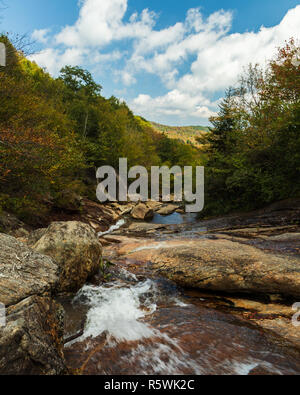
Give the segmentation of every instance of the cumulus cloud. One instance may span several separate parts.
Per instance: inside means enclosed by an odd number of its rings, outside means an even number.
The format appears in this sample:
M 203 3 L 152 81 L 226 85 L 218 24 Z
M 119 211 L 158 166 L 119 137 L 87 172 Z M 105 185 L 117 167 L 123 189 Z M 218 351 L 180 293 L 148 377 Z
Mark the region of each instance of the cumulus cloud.
M 198 7 L 188 10 L 185 18 L 171 26 L 161 29 L 156 29 L 157 15 L 149 9 L 127 16 L 128 0 L 82 0 L 78 20 L 73 25 L 63 27 L 53 39 L 54 45 L 37 54 L 32 58 L 55 75 L 64 64 L 92 66 L 105 65 L 109 74 L 125 87 L 135 86 L 138 96 L 129 103 L 135 111 L 151 119 L 170 119 L 173 115 L 174 119 L 206 120 L 215 113 L 217 102 L 209 100 L 235 82 L 245 66 L 250 63 L 263 63 L 274 56 L 277 47 L 300 32 L 300 6 L 290 9 L 278 26 L 266 28 L 262 26 L 257 32 L 231 33 L 233 15 L 230 11 L 220 10 L 205 18 Z M 157 97 L 152 97 L 144 90 L 143 77 L 145 73 L 159 77 L 166 93 Z M 32 36 L 46 45 L 49 30 L 35 30 Z M 112 63 L 108 68 L 107 62 Z
M 127 0 L 83 0 L 79 17 L 75 25 L 65 27 L 56 37 L 56 41 L 61 44 L 72 46 L 82 47 L 87 46 L 100 47 L 110 43 L 115 40 L 120 40 L 126 38 L 133 38 L 146 36 L 150 32 L 155 23 L 155 13 L 151 12 L 147 9 L 143 10 L 140 16 L 137 14 L 133 14 L 130 19 L 129 23 L 124 23 L 123 19 L 127 10 Z
M 197 54 L 197 59 L 191 65 L 190 72 L 182 77 L 177 81 L 179 89 L 183 89 L 191 93 L 197 93 L 197 91 L 214 91 L 221 90 L 236 82 L 237 76 L 242 73 L 242 69 L 250 63 L 256 63 L 265 64 L 267 60 L 273 58 L 277 47 L 282 46 L 286 40 L 300 32 L 300 6 L 289 11 L 279 25 L 269 28 L 262 27 L 258 32 L 248 32 L 241 34 L 232 34 L 226 35 L 214 41 L 213 45 L 199 45 L 199 50 Z
M 131 103 L 134 110 L 138 113 L 146 113 L 151 118 L 151 114 L 156 113 L 160 118 L 164 115 L 168 116 L 173 115 L 185 119 L 189 115 L 195 118 L 208 118 L 217 114 L 208 108 L 213 104 L 210 101 L 200 94 L 196 96 L 192 96 L 186 93 L 184 93 L 176 89 L 174 89 L 163 96 L 159 96 L 153 99 L 150 95 L 141 94 L 136 98 Z
M 65 65 L 69 65 L 73 66 L 82 64 L 84 61 L 84 57 L 88 52 L 85 50 L 80 50 L 77 48 L 68 48 L 62 51 L 58 49 L 52 48 L 48 48 L 38 53 L 31 56 L 30 55 L 30 59 L 33 60 L 42 67 L 56 75 Z
M 34 40 L 40 43 L 45 44 L 48 42 L 48 34 L 50 33 L 50 29 L 37 29 L 33 31 L 32 36 L 33 40 Z

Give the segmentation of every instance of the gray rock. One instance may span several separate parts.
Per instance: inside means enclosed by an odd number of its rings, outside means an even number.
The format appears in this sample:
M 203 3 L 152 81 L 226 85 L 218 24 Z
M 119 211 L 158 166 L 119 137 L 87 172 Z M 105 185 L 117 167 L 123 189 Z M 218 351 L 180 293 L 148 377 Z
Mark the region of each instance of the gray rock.
M 300 241 L 300 233 L 285 233 L 285 234 L 274 236 L 269 237 L 268 240 L 280 242 L 287 242 L 296 241 Z
M 24 228 L 20 228 L 16 230 L 11 233 L 14 237 L 19 238 L 25 238 L 25 239 L 29 236 L 29 232 L 25 229 Z
M 147 223 L 134 223 L 130 225 L 128 229 L 129 232 L 149 232 L 161 229 L 164 229 L 168 227 L 168 225 L 164 225 Z
M 50 257 L 42 255 L 30 248 L 13 237 L 5 234 L 0 234 L 0 302 L 8 306 L 15 304 L 28 297 L 34 295 L 52 294 L 58 286 L 59 276 L 59 267 Z
M 49 298 L 43 298 L 34 296 L 24 300 L 18 304 L 7 309 L 7 319 L 6 326 L 0 329 L 0 375 L 60 375 L 67 372 L 63 354 L 63 311 L 61 306 Z
M 27 238 L 27 244 L 32 247 L 43 237 L 47 230 L 47 228 L 41 228 L 36 230 L 35 230 L 31 232 Z
M 56 222 L 52 223 L 44 234 L 33 247 L 39 253 L 52 257 L 59 266 L 61 270 L 59 282 L 59 292 L 76 292 L 82 287 L 89 278 L 98 272 L 102 254 L 102 247 L 93 229 L 87 224 L 74 221 L 72 222 Z
M 162 207 L 163 203 L 155 201 L 149 200 L 151 201 L 149 201 L 146 203 L 147 207 L 155 211 L 159 210 Z

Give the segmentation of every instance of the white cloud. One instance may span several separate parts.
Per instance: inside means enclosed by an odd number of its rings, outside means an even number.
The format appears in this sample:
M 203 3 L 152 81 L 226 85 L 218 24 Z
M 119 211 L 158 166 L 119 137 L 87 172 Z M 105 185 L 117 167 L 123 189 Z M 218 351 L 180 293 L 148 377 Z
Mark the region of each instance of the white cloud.
M 128 69 L 139 71 L 142 70 L 159 76 L 168 88 L 172 88 L 176 85 L 178 72 L 178 67 L 191 55 L 195 56 L 203 49 L 214 44 L 218 39 L 227 33 L 231 26 L 232 14 L 222 10 L 215 13 L 205 20 L 203 19 L 199 9 L 192 9 L 188 11 L 186 19 L 184 23 L 179 23 L 166 29 L 159 31 L 153 31 L 146 37 L 141 37 L 137 45 L 135 46 L 134 51 L 127 65 Z
M 84 56 L 86 53 L 86 51 L 80 50 L 77 48 L 68 48 L 62 52 L 60 50 L 51 48 L 47 48 L 39 53 L 31 56 L 29 58 L 34 61 L 42 67 L 46 68 L 46 69 L 54 74 L 58 74 L 62 67 L 69 65 L 73 66 L 77 65 L 82 64 Z
M 124 72 L 121 72 L 121 79 L 125 85 L 125 86 L 129 86 L 137 82 L 135 78 L 134 79 L 133 75 L 126 71 L 122 71 Z
M 48 37 L 47 37 L 50 32 L 50 29 L 40 29 L 38 30 L 34 30 L 32 34 L 32 39 L 40 43 L 45 44 L 48 42 Z
M 83 0 L 79 17 L 75 25 L 65 27 L 56 37 L 57 43 L 72 46 L 82 47 L 87 46 L 100 47 L 110 43 L 115 40 L 120 40 L 126 38 L 133 38 L 145 36 L 151 31 L 155 21 L 155 14 L 145 9 L 140 15 L 134 14 L 130 19 L 129 23 L 122 22 L 127 9 L 127 0 Z
M 181 118 L 187 118 L 188 115 L 198 119 L 208 118 L 216 114 L 207 107 L 214 105 L 211 102 L 200 94 L 193 97 L 176 89 L 174 89 L 166 94 L 166 95 L 153 98 L 149 95 L 141 94 L 131 102 L 131 106 L 136 112 L 146 114 L 149 119 L 153 121 L 153 113 L 160 117 L 164 115 L 175 115 Z
M 286 40 L 300 32 L 300 5 L 288 12 L 280 24 L 274 27 L 269 28 L 261 27 L 258 33 L 252 32 L 248 32 L 241 34 L 230 34 L 216 40 L 212 45 L 202 46 L 197 55 L 197 59 L 192 63 L 190 72 L 182 77 L 177 81 L 179 89 L 195 94 L 199 91 L 208 91 L 212 92 L 224 89 L 230 85 L 236 82 L 244 67 L 251 63 L 259 63 L 263 65 L 270 59 L 273 58 L 277 47 L 282 46 Z
M 230 33 L 233 16 L 232 12 L 220 10 L 204 18 L 199 8 L 188 10 L 185 19 L 160 30 L 155 28 L 157 15 L 147 9 L 127 17 L 128 0 L 82 0 L 78 19 L 73 25 L 64 27 L 53 39 L 54 45 L 33 57 L 40 65 L 48 68 L 50 72 L 56 74 L 60 68 L 66 64 L 89 66 L 93 68 L 110 63 L 110 68 L 104 67 L 117 80 L 119 89 L 136 84 L 135 89 L 141 93 L 130 103 L 135 111 L 151 119 L 174 116 L 174 119 L 205 119 L 214 114 L 216 103 L 208 99 L 236 82 L 244 67 L 251 63 L 263 63 L 274 56 L 276 49 L 292 36 L 296 37 L 300 30 L 300 6 L 291 9 L 277 26 L 267 28 L 262 26 L 258 32 Z M 157 97 L 150 97 L 143 88 L 143 73 L 152 74 L 160 78 L 166 93 Z M 48 29 L 34 31 L 33 36 L 41 42 L 47 43 Z M 114 67 L 112 62 L 119 62 Z M 123 49 L 126 42 L 126 53 Z

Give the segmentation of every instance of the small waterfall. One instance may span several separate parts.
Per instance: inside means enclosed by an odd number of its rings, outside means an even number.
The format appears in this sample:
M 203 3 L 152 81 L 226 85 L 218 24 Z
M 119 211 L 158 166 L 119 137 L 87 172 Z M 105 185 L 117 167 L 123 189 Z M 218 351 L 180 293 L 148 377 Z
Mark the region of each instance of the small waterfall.
M 123 226 L 125 225 L 126 221 L 123 219 L 120 220 L 115 224 L 110 227 L 107 231 L 103 232 L 99 232 L 98 235 L 100 237 L 107 235 L 119 229 Z

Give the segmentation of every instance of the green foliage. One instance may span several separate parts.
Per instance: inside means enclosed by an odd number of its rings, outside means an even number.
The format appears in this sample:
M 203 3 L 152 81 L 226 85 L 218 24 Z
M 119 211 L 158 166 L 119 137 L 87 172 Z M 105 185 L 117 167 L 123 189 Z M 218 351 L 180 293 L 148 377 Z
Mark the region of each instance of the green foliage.
M 65 113 L 64 106 L 61 93 L 63 89 L 62 83 L 52 78 L 35 64 L 30 62 L 17 52 L 5 37 L 1 36 L 0 40 L 6 43 L 8 55 L 7 67 L 0 69 L 0 95 L 1 99 L 0 114 L 0 194 L 4 192 L 7 197 L 1 204 L 3 208 L 13 212 L 23 219 L 30 223 L 36 222 L 37 218 L 42 219 L 46 215 L 57 192 L 66 188 L 68 184 L 72 182 L 78 172 L 86 167 L 84 155 L 78 138 L 72 130 L 72 123 Z
M 111 276 L 110 269 L 116 265 L 107 260 L 105 260 L 102 258 L 101 258 L 99 267 L 100 275 L 101 277 L 103 282 L 108 282 L 111 278 L 112 274 Z
M 119 158 L 127 157 L 129 166 L 142 165 L 148 168 L 158 165 L 196 165 L 202 161 L 201 152 L 191 145 L 178 140 L 173 140 L 154 129 L 152 124 L 144 119 L 133 114 L 126 104 L 114 97 L 107 99 L 101 96 L 101 85 L 97 84 L 89 72 L 78 67 L 67 66 L 62 69 L 59 78 L 55 79 L 15 49 L 6 36 L 0 36 L 0 40 L 6 44 L 8 56 L 6 68 L 0 68 L 0 164 L 0 208 L 11 211 L 28 223 L 40 226 L 53 209 L 68 210 L 76 209 L 79 195 L 95 199 L 96 180 L 95 169 L 103 165 L 110 165 L 118 169 Z
M 206 209 L 204 214 L 222 214 L 234 210 L 257 208 L 274 201 L 300 195 L 300 67 L 293 64 L 293 57 L 300 51 L 292 39 L 286 46 L 279 51 L 278 58 L 270 62 L 267 71 L 263 72 L 258 66 L 250 66 L 246 75 L 241 79 L 239 88 L 228 90 L 225 98 L 221 104 L 218 116 L 211 119 L 213 126 L 208 134 L 200 139 L 207 154 L 206 171 Z
M 186 126 L 182 127 L 170 126 L 163 125 L 153 122 L 151 124 L 155 130 L 160 133 L 165 134 L 168 138 L 178 140 L 184 143 L 192 145 L 199 147 L 199 140 L 204 134 L 208 132 L 209 128 L 204 126 Z

